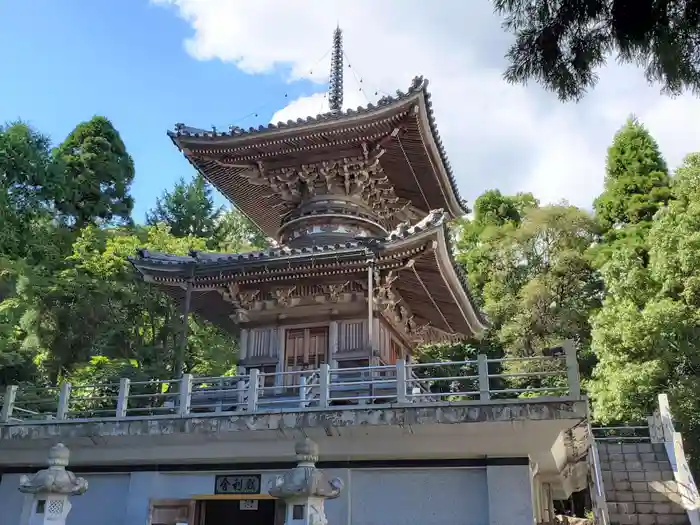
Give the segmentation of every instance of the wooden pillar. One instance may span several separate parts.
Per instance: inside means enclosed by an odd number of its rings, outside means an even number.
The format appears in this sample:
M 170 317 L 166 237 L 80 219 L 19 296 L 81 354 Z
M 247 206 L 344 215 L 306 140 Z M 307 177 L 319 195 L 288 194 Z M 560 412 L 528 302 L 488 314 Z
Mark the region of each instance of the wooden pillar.
M 277 358 L 278 356 L 277 373 L 275 380 L 276 391 L 279 395 L 283 392 L 280 388 L 284 386 L 284 377 L 280 373 L 285 371 L 285 347 L 286 331 L 284 327 L 278 325 L 277 332 Z
M 371 335 L 372 333 L 372 347 L 375 352 L 377 352 L 378 356 L 382 356 L 381 337 L 381 330 L 380 319 L 377 317 L 375 317 L 371 320 L 373 325 Z
M 373 345 L 374 343 L 374 324 L 373 320 L 374 308 L 373 292 L 374 286 L 373 287 L 374 275 L 374 261 L 370 260 L 368 270 L 368 289 L 367 293 L 368 309 L 368 344 L 370 348 L 370 354 L 371 356 L 374 349 Z
M 239 345 L 239 360 L 243 360 L 247 358 L 248 351 L 249 331 L 248 329 L 242 329 L 240 334 Z
M 335 369 L 338 366 L 336 356 L 339 346 L 339 326 L 338 321 L 331 321 L 329 327 L 329 361 L 331 368 Z
M 181 378 L 184 372 L 185 357 L 188 339 L 189 318 L 192 288 L 192 280 L 188 278 L 186 285 L 185 298 L 183 306 L 182 330 L 179 344 L 176 350 L 176 356 L 174 366 L 174 372 L 177 379 Z

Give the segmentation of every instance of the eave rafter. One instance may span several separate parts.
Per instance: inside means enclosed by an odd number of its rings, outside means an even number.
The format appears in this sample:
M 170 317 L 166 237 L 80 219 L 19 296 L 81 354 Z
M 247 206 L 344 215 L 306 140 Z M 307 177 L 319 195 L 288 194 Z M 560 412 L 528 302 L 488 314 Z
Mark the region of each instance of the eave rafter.
M 453 328 L 443 313 L 441 307 L 432 299 L 432 293 L 425 284 L 416 270 L 417 261 L 430 257 L 438 243 L 434 240 L 425 244 L 422 251 L 407 259 L 403 260 L 401 265 L 389 270 L 375 272 L 375 284 L 373 292 L 373 300 L 379 312 L 394 328 L 411 342 L 419 344 L 437 342 L 455 341 L 462 338 Z M 427 300 L 431 302 L 434 309 L 439 315 L 447 329 L 440 328 L 434 324 L 430 320 L 415 313 L 409 301 L 405 300 L 399 288 L 401 275 L 407 273 L 415 277 L 420 284 Z

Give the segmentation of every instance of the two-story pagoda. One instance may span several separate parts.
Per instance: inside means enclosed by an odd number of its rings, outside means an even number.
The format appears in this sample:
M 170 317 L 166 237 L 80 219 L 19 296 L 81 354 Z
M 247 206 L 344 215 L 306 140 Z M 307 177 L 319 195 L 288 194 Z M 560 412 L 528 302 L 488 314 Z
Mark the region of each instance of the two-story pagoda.
M 446 222 L 466 213 L 435 124 L 426 80 L 415 78 L 407 93 L 382 98 L 374 105 L 342 112 L 342 52 L 333 54 L 329 114 L 246 130 L 232 126 L 228 132 L 200 130 L 180 124 L 168 135 L 192 165 L 270 238 L 276 239 L 278 247 L 260 252 L 236 254 L 193 253 L 184 257 L 141 251 L 132 262 L 145 280 L 162 288 L 184 304 L 185 310 L 195 312 L 240 338 L 239 371 L 254 368 L 264 374 L 317 368 L 325 362 L 333 368 L 352 368 L 410 360 L 411 351 L 417 344 L 471 337 L 484 330 L 484 322 L 471 299 L 463 273 L 453 259 Z

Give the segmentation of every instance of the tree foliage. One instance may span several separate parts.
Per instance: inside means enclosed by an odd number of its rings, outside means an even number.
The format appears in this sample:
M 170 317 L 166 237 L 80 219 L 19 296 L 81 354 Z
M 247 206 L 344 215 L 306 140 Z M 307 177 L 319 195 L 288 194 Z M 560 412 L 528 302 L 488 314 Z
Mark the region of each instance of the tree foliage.
M 27 259 L 37 263 L 43 258 L 41 254 L 34 251 L 41 248 L 34 241 L 34 236 L 28 233 L 33 230 L 42 228 L 42 224 L 49 217 L 52 206 L 63 198 L 64 177 L 51 158 L 49 139 L 23 123 L 19 122 L 0 127 L 0 222 L 3 226 L 0 230 L 0 256 Z
M 618 61 L 643 67 L 648 82 L 660 84 L 664 92 L 675 95 L 687 90 L 697 93 L 700 89 L 700 24 L 700 4 L 692 0 L 638 0 L 634 2 L 622 0 L 494 0 L 495 11 L 504 17 L 504 27 L 516 37 L 507 54 L 509 65 L 504 77 L 510 82 L 521 83 L 533 80 L 556 93 L 561 100 L 578 100 L 597 83 L 597 70 L 605 64 L 612 54 Z
M 169 226 L 172 234 L 178 237 L 190 235 L 207 239 L 214 237 L 217 223 L 222 211 L 220 208 L 216 208 L 212 199 L 212 189 L 201 175 L 197 174 L 190 182 L 186 182 L 184 178 L 180 179 L 173 189 L 164 191 L 162 197 L 158 198 L 155 207 L 147 215 L 146 224 L 153 225 L 163 223 Z
M 210 242 L 203 227 L 192 234 L 184 228 L 174 233 L 168 223 L 133 227 L 130 215 L 132 201 L 128 190 L 133 176 L 133 164 L 115 128 L 105 119 L 98 117 L 78 126 L 64 142 L 52 152 L 49 140 L 25 124 L 17 123 L 0 128 L 0 183 L 3 187 L 0 214 L 11 227 L 0 231 L 0 384 L 20 382 L 46 386 L 64 377 L 82 384 L 122 375 L 136 378 L 172 378 L 172 367 L 182 327 L 180 310 L 167 295 L 136 277 L 127 257 L 140 248 L 183 255 L 194 249 L 205 250 Z M 236 347 L 230 335 L 193 315 L 186 347 L 185 370 L 210 376 L 233 371 Z M 237 228 L 225 227 L 219 240 L 232 249 L 245 250 L 258 240 L 249 224 L 234 211 L 223 214 Z M 201 210 L 215 210 L 209 191 L 191 191 L 187 194 L 197 200 Z M 186 201 L 181 211 L 184 215 L 194 208 Z M 216 226 L 223 220 L 216 214 Z
M 232 253 L 249 251 L 260 249 L 266 245 L 267 241 L 260 230 L 240 212 L 234 208 L 227 210 L 222 207 L 216 208 L 212 198 L 212 188 L 199 173 L 188 183 L 182 178 L 171 191 L 166 190 L 153 209 L 147 213 L 147 224 L 154 225 L 161 223 L 168 226 L 172 234 L 178 237 L 190 235 L 206 239 L 208 248 L 218 251 Z
M 224 253 L 239 253 L 249 251 L 260 250 L 269 244 L 269 241 L 258 227 L 237 209 L 233 208 L 223 212 L 218 218 L 215 241 L 216 241 L 216 250 Z
M 130 222 L 133 200 L 129 193 L 129 189 L 135 175 L 134 164 L 118 132 L 109 120 L 103 117 L 97 116 L 90 120 L 79 124 L 61 144 L 54 151 L 55 160 L 61 163 L 65 174 L 65 197 L 56 203 L 58 210 L 65 216 L 79 229 L 89 224 L 110 224 L 114 221 L 124 224 Z
M 486 339 L 490 343 L 486 353 L 525 357 L 540 355 L 543 349 L 559 344 L 563 339 L 574 338 L 582 349 L 584 371 L 591 366 L 587 351 L 590 338 L 589 315 L 599 305 L 601 294 L 600 283 L 588 255 L 588 249 L 596 237 L 596 223 L 585 211 L 566 205 L 540 207 L 532 195 L 522 194 L 508 198 L 495 191 L 489 191 L 476 200 L 474 219 L 460 222 L 457 233 L 458 259 L 465 266 L 470 284 L 491 324 Z M 519 386 L 543 386 L 524 381 Z M 530 365 L 523 366 L 514 372 L 526 372 Z
M 688 442 L 696 451 L 700 430 L 700 355 L 697 351 L 700 337 L 700 154 L 694 154 L 687 157 L 682 167 L 676 172 L 673 182 L 673 201 L 659 211 L 648 234 L 649 258 L 647 265 L 633 249 L 625 248 L 618 249 L 602 269 L 607 292 L 603 307 L 593 319 L 593 347 L 598 360 L 589 388 L 597 418 L 604 422 L 642 419 L 653 410 L 657 394 L 669 393 L 680 426 L 687 434 Z
M 643 223 L 650 223 L 657 210 L 668 202 L 670 195 L 670 180 L 667 165 L 660 152 L 658 145 L 648 131 L 637 119 L 632 117 L 626 123 L 616 134 L 608 151 L 604 191 L 594 202 L 596 216 L 606 231 L 616 228 Z

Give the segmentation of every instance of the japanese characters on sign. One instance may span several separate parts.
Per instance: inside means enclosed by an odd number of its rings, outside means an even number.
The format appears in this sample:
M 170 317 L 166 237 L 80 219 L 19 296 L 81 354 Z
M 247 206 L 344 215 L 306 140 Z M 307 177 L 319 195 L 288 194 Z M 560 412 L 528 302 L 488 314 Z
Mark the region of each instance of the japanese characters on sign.
M 219 475 L 215 477 L 215 494 L 259 494 L 261 487 L 261 475 Z

